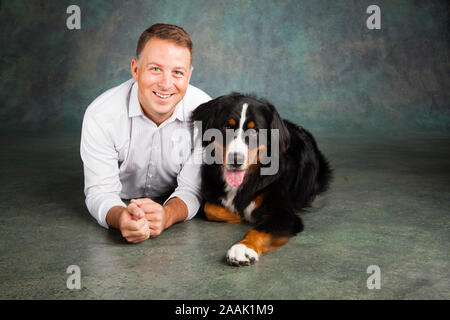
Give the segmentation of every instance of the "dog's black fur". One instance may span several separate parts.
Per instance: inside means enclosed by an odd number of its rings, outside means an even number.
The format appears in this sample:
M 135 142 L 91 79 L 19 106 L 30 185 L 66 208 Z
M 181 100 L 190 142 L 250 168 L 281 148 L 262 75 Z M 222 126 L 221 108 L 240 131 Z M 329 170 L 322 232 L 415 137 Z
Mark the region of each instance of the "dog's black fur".
M 192 116 L 191 121 L 202 121 L 203 131 L 213 128 L 224 131 L 229 128 L 228 119 L 239 117 L 244 103 L 248 103 L 247 114 L 247 120 L 255 122 L 255 129 L 279 129 L 279 171 L 273 175 L 261 175 L 260 169 L 271 164 L 264 165 L 259 162 L 246 170 L 243 182 L 239 187 L 233 201 L 235 212 L 243 217 L 245 208 L 259 195 L 263 195 L 262 204 L 252 212 L 251 216 L 256 230 L 267 233 L 277 237 L 292 237 L 303 230 L 303 222 L 296 213 L 308 207 L 317 195 L 327 190 L 332 178 L 332 171 L 326 158 L 318 149 L 315 139 L 307 130 L 287 120 L 282 120 L 275 108 L 272 104 L 265 100 L 237 93 L 219 97 L 201 105 L 194 110 Z M 204 201 L 218 205 L 222 205 L 221 199 L 227 196 L 226 183 L 223 178 L 225 168 L 223 164 L 203 164 L 201 170 L 202 183 L 201 190 Z M 267 150 L 271 151 L 270 133 L 267 137 Z M 203 141 L 205 148 L 211 141 Z M 228 146 L 223 146 L 225 151 Z

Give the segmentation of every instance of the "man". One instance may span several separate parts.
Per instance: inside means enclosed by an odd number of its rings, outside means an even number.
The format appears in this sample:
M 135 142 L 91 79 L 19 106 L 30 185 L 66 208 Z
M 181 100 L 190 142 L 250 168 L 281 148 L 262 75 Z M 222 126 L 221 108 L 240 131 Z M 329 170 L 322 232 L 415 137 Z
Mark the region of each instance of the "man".
M 92 216 L 103 226 L 119 229 L 126 240 L 133 243 L 141 242 L 152 236 L 156 236 L 175 223 L 193 218 L 200 206 L 200 174 L 198 161 L 192 161 L 194 145 L 193 139 L 181 139 L 174 133 L 182 129 L 191 134 L 188 123 L 191 112 L 199 105 L 212 99 L 205 93 L 189 84 L 193 69 L 192 62 L 193 47 L 191 39 L 184 29 L 177 26 L 164 24 L 155 24 L 143 32 L 138 42 L 136 56 L 131 63 L 132 79 L 105 92 L 89 105 L 84 116 L 80 150 L 84 166 L 86 205 Z M 154 200 L 168 197 L 162 205 Z M 132 199 L 128 207 L 121 199 Z M 177 157 L 178 151 L 189 157 Z

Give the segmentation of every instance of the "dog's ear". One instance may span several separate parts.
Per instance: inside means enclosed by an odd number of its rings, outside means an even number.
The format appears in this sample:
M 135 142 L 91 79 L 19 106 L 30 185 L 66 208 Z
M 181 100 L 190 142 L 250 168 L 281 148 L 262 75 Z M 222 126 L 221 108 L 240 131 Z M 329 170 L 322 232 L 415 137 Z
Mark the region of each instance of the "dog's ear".
M 190 119 L 191 123 L 198 121 L 202 122 L 203 130 L 207 130 L 213 127 L 214 120 L 218 115 L 221 109 L 222 109 L 220 101 L 222 97 L 220 97 L 211 100 L 200 105 L 193 111 Z
M 278 129 L 279 131 L 279 151 L 280 153 L 284 153 L 289 147 L 290 143 L 290 136 L 289 131 L 284 122 L 277 111 L 273 105 L 266 101 L 271 111 L 272 117 L 271 123 L 270 125 L 271 129 Z

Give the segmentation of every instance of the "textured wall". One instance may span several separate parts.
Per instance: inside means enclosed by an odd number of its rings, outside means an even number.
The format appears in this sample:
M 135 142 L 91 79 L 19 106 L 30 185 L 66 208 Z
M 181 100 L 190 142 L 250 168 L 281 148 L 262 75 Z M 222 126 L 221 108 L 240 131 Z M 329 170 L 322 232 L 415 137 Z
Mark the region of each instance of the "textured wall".
M 194 42 L 194 72 L 191 82 L 214 97 L 234 90 L 264 96 L 276 105 L 283 117 L 291 119 L 313 130 L 331 134 L 383 133 L 396 135 L 413 133 L 450 132 L 449 25 L 448 6 L 445 1 L 341 1 L 296 0 L 290 1 L 199 1 L 105 1 L 4 1 L 0 3 L 1 56 L 0 81 L 0 128 L 5 130 L 80 130 L 84 110 L 93 99 L 105 90 L 130 78 L 129 66 L 140 33 L 151 24 L 158 22 L 178 24 L 190 33 Z M 371 3 L 381 7 L 381 30 L 369 30 L 366 26 L 366 9 Z M 72 3 L 81 7 L 81 30 L 66 29 L 67 8 Z

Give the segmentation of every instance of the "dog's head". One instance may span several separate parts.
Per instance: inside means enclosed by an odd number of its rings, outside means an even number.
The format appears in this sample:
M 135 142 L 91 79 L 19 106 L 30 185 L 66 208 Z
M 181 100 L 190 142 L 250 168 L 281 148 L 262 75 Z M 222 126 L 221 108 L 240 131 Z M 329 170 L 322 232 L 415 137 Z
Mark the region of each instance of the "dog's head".
M 201 105 L 194 110 L 191 120 L 195 122 L 201 122 L 204 137 L 203 142 L 204 147 L 211 146 L 212 156 L 221 160 L 225 180 L 228 185 L 236 187 L 243 183 L 245 173 L 254 172 L 262 165 L 267 165 L 263 159 L 275 156 L 271 153 L 273 143 L 278 144 L 276 150 L 281 154 L 288 150 L 290 140 L 289 132 L 274 106 L 265 100 L 259 99 L 237 93 L 219 97 Z

